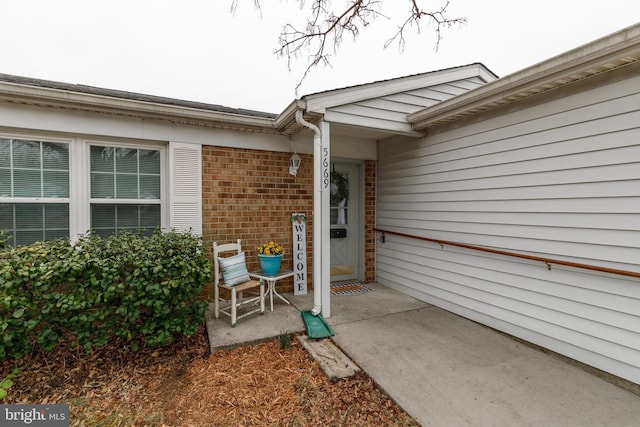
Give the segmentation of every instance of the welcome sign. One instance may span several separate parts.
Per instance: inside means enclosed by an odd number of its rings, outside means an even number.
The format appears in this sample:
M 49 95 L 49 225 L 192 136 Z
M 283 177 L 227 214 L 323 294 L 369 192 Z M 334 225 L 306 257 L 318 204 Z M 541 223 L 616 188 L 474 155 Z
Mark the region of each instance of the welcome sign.
M 303 213 L 293 213 L 292 218 L 293 246 L 294 295 L 303 295 L 307 294 L 307 273 L 306 238 L 306 215 Z

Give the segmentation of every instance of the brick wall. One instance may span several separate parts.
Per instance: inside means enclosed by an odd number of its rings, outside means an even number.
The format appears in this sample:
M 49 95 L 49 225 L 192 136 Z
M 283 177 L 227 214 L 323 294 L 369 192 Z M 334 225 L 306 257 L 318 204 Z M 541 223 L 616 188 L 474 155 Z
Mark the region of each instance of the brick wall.
M 282 262 L 283 268 L 292 269 L 292 227 L 290 219 L 292 213 L 305 213 L 311 218 L 313 206 L 312 194 L 312 155 L 301 155 L 302 161 L 297 177 L 288 174 L 290 153 L 274 152 L 236 148 L 211 146 L 203 146 L 203 241 L 211 253 L 213 241 L 227 243 L 240 238 L 247 257 L 248 270 L 260 269 L 255 246 L 272 240 L 282 244 L 287 251 Z M 308 279 L 311 275 L 311 231 L 310 220 L 307 226 Z M 278 283 L 292 289 L 292 279 Z M 213 295 L 213 289 L 211 285 L 207 291 L 207 295 Z
M 283 268 L 292 269 L 292 227 L 290 219 L 292 213 L 306 213 L 309 219 L 307 223 L 307 269 L 308 289 L 312 289 L 312 264 L 313 160 L 311 155 L 300 154 L 302 162 L 296 177 L 288 173 L 290 153 L 212 146 L 203 146 L 202 152 L 203 178 L 203 242 L 211 253 L 214 240 L 224 244 L 241 238 L 246 255 L 249 270 L 255 270 L 259 268 L 255 247 L 270 240 L 281 243 L 287 251 L 283 259 Z M 375 235 L 373 231 L 375 214 L 375 161 L 365 163 L 366 214 L 365 239 L 366 265 L 365 279 L 369 281 L 375 280 L 374 261 Z M 278 290 L 292 292 L 293 280 L 278 281 Z M 206 291 L 207 296 L 213 295 L 213 289 L 211 284 Z
M 375 248 L 376 246 L 374 229 L 376 224 L 376 178 L 377 162 L 371 161 L 365 161 L 364 167 L 365 179 L 365 193 L 364 197 L 365 209 L 364 215 L 365 219 L 364 229 L 365 233 L 364 247 L 365 253 L 365 267 L 364 278 L 366 282 L 371 282 L 375 281 Z

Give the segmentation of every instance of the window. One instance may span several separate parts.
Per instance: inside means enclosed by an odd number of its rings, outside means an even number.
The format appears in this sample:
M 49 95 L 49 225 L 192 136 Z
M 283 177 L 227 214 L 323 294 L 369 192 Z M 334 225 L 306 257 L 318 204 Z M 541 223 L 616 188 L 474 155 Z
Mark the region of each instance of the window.
M 349 186 L 349 174 L 346 172 L 331 172 L 330 196 L 330 225 L 346 225 L 348 216 Z
M 124 230 L 149 234 L 161 225 L 161 167 L 160 150 L 91 145 L 90 153 L 91 230 L 104 237 Z
M 92 231 L 103 237 L 116 234 L 123 230 L 151 234 L 156 228 L 186 230 L 201 234 L 201 147 L 195 144 L 179 143 L 129 143 L 89 141 L 76 137 L 65 139 L 45 136 L 17 137 L 0 133 L 0 230 L 8 234 L 10 244 L 17 246 L 64 237 L 73 239 Z
M 69 145 L 65 143 L 0 138 L 0 229 L 10 236 L 10 243 L 14 245 L 28 244 L 39 240 L 52 239 L 69 236 Z

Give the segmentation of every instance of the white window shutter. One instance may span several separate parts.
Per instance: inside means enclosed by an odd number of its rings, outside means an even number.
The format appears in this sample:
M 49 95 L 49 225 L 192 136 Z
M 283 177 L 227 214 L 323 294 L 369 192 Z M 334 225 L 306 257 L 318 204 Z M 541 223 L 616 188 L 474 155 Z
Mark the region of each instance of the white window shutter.
M 169 176 L 170 180 L 170 198 L 169 202 L 170 210 L 170 228 L 180 231 L 187 231 L 191 229 L 194 234 L 202 235 L 202 170 L 201 145 L 170 142 L 170 156 L 169 160 L 170 166 Z

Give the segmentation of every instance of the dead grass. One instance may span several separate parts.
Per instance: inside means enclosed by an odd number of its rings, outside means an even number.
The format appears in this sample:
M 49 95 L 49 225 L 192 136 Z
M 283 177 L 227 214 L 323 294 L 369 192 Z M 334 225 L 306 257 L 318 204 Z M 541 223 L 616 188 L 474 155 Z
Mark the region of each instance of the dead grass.
M 206 336 L 203 330 L 199 335 L 183 339 L 162 350 L 147 349 L 133 354 L 114 343 L 88 355 L 67 349 L 60 349 L 50 354 L 35 354 L 17 364 L 21 372 L 4 403 L 70 403 L 71 426 L 209 426 L 274 425 L 301 426 L 316 425 L 353 426 L 383 425 L 390 426 L 418 426 L 413 419 L 376 388 L 372 381 L 363 373 L 331 383 L 297 340 L 292 340 L 290 349 L 281 350 L 278 340 L 209 354 Z M 15 364 L 3 363 L 0 379 L 10 372 Z

